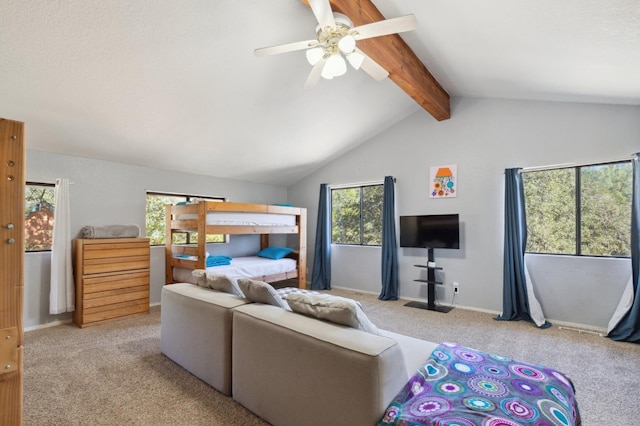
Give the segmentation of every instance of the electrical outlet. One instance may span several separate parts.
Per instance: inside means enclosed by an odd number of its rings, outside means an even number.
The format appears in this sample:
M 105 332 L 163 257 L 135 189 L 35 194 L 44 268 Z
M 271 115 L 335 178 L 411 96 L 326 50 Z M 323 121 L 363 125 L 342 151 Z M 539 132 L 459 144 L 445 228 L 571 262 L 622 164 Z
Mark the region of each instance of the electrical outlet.
M 459 292 L 459 283 L 457 282 L 453 282 L 453 290 L 454 294 L 460 293 Z

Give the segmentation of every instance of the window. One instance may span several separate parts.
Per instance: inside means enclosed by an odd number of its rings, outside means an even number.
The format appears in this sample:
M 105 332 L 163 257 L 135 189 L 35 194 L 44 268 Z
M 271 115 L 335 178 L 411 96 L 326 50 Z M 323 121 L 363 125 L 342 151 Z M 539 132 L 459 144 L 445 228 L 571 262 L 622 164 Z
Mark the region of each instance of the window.
M 150 244 L 155 245 L 164 245 L 166 238 L 166 204 L 175 204 L 179 202 L 187 202 L 193 200 L 194 198 L 212 200 L 222 202 L 226 201 L 223 198 L 205 197 L 182 194 L 174 194 L 151 192 L 147 192 L 146 205 L 146 235 L 150 240 Z M 192 244 L 197 243 L 197 232 L 174 233 L 174 244 Z M 222 243 L 227 242 L 225 235 L 207 235 L 207 243 Z
M 378 246 L 382 244 L 382 218 L 383 188 L 382 184 L 373 185 L 331 189 L 332 244 L 340 244 Z
M 25 189 L 25 220 L 24 224 L 25 232 L 25 252 L 51 251 L 54 220 L 54 194 L 55 184 L 27 182 Z
M 526 251 L 537 253 L 594 256 L 621 257 L 630 257 L 630 237 L 632 186 L 632 165 L 630 161 L 617 162 L 540 171 L 523 172 L 528 238 Z

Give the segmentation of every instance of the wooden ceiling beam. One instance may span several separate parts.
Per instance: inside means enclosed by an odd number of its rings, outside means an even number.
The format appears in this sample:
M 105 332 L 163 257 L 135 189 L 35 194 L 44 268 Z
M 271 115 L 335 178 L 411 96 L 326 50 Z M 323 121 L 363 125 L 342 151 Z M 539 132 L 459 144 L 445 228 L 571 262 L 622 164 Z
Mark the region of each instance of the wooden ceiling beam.
M 449 95 L 432 75 L 411 49 L 398 34 L 394 34 L 357 41 L 358 48 L 389 72 L 389 78 L 411 97 L 438 121 L 450 118 L 450 102 Z M 349 17 L 355 26 L 376 22 L 386 19 L 373 3 L 369 0 L 329 0 L 333 11 L 343 14 Z M 301 0 L 305 5 L 309 6 L 308 0 Z

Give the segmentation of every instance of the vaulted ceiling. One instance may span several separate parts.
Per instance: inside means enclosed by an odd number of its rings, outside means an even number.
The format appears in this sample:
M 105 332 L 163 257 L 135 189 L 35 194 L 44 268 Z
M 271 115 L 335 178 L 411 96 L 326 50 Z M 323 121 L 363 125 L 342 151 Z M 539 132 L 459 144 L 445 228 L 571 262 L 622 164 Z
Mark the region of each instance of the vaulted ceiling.
M 419 25 L 415 31 L 358 42 L 359 47 L 391 72 L 389 78 L 378 83 L 361 71 L 349 70 L 345 76 L 321 81 L 312 90 L 303 88 L 310 67 L 302 51 L 256 59 L 253 52 L 256 48 L 314 38 L 317 21 L 303 0 L 197 0 L 111 1 L 85 0 L 58 2 L 43 0 L 3 0 L 0 4 L 0 116 L 27 123 L 27 148 L 235 179 L 288 185 L 414 113 L 437 125 L 449 117 L 449 96 L 627 104 L 640 105 L 640 3 L 636 0 L 538 0 L 500 0 L 477 2 L 442 0 L 331 1 L 335 10 L 347 14 L 357 26 L 375 18 L 374 9 L 385 18 L 415 13 Z M 400 51 L 401 63 L 388 54 L 389 45 Z M 420 62 L 410 62 L 412 54 Z

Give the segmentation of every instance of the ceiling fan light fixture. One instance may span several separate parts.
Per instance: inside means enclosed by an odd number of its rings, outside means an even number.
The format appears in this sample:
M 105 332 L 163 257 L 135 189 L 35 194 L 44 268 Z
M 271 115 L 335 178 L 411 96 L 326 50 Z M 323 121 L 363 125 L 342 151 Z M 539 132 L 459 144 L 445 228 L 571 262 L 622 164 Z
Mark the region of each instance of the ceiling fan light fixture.
M 338 46 L 341 51 L 346 54 L 349 54 L 354 51 L 354 50 L 356 46 L 356 41 L 354 37 L 350 35 L 345 35 L 347 36 L 342 37 L 338 43 Z
M 340 76 L 346 73 L 347 70 L 345 61 L 340 54 L 335 54 L 330 56 L 324 66 L 321 74 L 323 78 L 327 79 L 331 79 L 334 77 Z
M 357 70 L 360 68 L 363 62 L 365 57 L 361 54 L 357 52 L 352 52 L 346 55 L 347 59 L 353 68 Z
M 333 79 L 333 74 L 331 73 L 331 69 L 325 63 L 325 65 L 322 70 L 321 75 L 322 78 L 329 80 Z
M 324 54 L 324 50 L 320 47 L 314 47 L 316 48 L 308 49 L 306 52 L 306 57 L 310 65 L 314 65 L 320 61 Z

